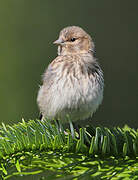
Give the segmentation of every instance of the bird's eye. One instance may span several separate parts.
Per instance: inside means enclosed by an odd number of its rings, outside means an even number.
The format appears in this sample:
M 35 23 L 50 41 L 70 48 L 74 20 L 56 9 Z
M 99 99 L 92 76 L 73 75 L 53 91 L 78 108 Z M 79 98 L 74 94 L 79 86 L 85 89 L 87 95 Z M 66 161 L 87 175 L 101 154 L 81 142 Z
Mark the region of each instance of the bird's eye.
M 71 42 L 74 42 L 76 39 L 77 38 L 71 38 Z

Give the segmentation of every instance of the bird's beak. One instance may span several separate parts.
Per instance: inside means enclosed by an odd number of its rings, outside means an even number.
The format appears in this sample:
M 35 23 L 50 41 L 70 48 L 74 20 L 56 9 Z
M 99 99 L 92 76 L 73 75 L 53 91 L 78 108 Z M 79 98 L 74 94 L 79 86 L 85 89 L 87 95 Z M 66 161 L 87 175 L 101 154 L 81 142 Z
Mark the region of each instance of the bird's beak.
M 63 39 L 60 38 L 58 39 L 57 40 L 53 42 L 53 44 L 60 45 L 64 43 Z

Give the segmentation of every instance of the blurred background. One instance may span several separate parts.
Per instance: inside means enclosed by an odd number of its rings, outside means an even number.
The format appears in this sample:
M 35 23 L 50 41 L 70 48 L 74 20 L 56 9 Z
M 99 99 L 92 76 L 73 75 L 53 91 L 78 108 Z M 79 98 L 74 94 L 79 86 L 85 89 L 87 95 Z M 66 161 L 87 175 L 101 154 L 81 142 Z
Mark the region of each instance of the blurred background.
M 70 25 L 76 25 L 80 26 L 92 36 L 96 46 L 96 55 L 104 72 L 105 84 L 104 99 L 102 104 L 93 117 L 93 125 L 116 126 L 123 126 L 127 124 L 131 127 L 138 128 L 138 123 L 137 119 L 138 115 L 138 59 L 138 9 L 137 11 L 138 1 L 132 1 L 126 0 L 119 1 L 109 0 L 105 1 L 89 0 L 90 1 L 71 0 L 67 1 L 63 0 L 58 1 L 42 0 L 38 1 L 34 0 L 1 0 L 0 7 L 0 122 L 12 124 L 21 121 L 21 118 L 25 118 L 26 120 L 38 118 L 39 114 L 36 102 L 37 92 L 41 83 L 41 76 L 47 66 L 57 55 L 57 48 L 51 43 L 57 39 L 59 31 L 63 28 Z

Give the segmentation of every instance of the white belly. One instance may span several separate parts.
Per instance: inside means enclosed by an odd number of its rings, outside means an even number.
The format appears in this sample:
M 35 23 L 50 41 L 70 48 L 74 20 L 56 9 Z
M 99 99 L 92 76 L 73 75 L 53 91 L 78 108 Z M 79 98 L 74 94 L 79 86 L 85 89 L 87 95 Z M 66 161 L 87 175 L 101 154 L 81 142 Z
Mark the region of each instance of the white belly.
M 68 116 L 71 121 L 82 120 L 87 118 L 91 116 L 96 110 L 101 103 L 103 98 L 103 84 L 98 81 L 94 79 L 88 79 L 88 77 L 82 77 L 82 78 L 78 80 L 78 79 L 67 78 L 67 79 L 63 78 L 59 81 L 55 79 L 51 86 L 47 87 L 47 84 L 44 84 L 40 89 L 38 95 L 37 101 L 40 108 L 40 110 L 43 115 L 43 116 L 47 117 L 51 119 L 58 119 L 62 121 L 62 122 L 66 122 Z M 72 85 L 72 81 L 73 83 L 75 85 Z

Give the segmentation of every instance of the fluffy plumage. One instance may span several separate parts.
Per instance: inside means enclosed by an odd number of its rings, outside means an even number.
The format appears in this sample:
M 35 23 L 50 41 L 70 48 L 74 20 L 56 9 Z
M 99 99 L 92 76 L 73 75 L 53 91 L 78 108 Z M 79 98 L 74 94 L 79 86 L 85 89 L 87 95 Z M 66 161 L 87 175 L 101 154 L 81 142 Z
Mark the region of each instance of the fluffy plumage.
M 61 120 L 62 122 L 66 122 L 68 116 L 72 121 L 83 120 L 91 116 L 96 110 L 101 103 L 103 98 L 103 91 L 104 85 L 103 74 L 101 69 L 96 59 L 93 55 L 94 49 L 94 44 L 91 38 L 82 28 L 75 26 L 72 26 L 65 28 L 60 32 L 59 39 L 54 42 L 54 44 L 58 44 L 58 55 L 51 63 L 46 70 L 43 76 L 43 84 L 40 88 L 37 99 L 38 105 L 43 116 L 48 118 Z

